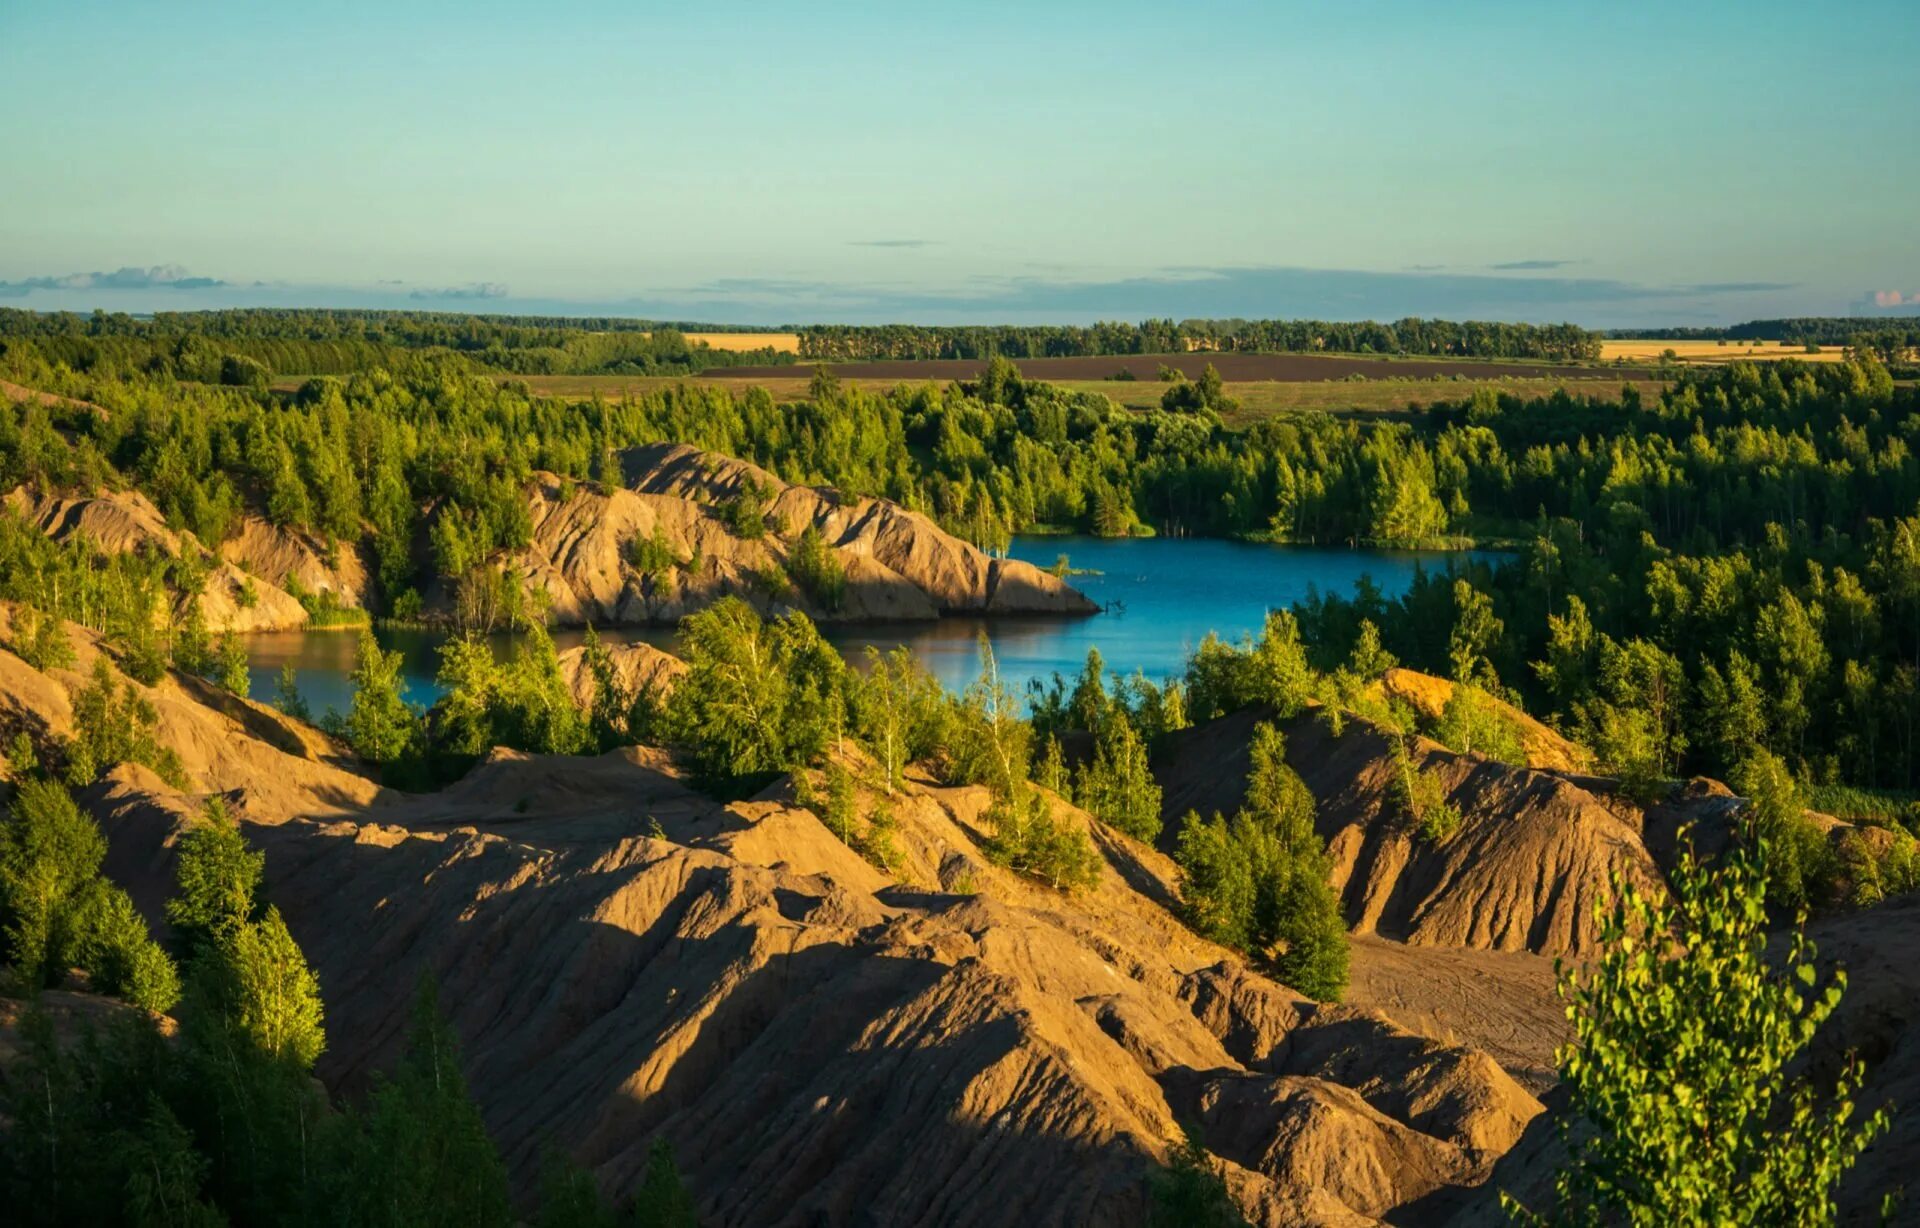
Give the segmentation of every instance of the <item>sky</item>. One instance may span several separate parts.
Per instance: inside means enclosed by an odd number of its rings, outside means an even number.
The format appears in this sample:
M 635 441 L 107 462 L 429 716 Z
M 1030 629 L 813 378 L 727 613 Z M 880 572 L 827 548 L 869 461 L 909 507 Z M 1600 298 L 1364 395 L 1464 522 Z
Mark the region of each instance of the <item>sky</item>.
M 1566 320 L 1597 327 L 1727 323 L 1761 316 L 1920 312 L 1920 5 L 1904 0 L 1819 5 L 1699 0 L 1652 4 L 1073 2 L 652 4 L 649 0 L 222 2 L 207 0 L 0 0 L 0 307 L 145 311 L 244 305 L 381 306 L 774 324 L 812 322 L 1077 322 L 1169 316 Z

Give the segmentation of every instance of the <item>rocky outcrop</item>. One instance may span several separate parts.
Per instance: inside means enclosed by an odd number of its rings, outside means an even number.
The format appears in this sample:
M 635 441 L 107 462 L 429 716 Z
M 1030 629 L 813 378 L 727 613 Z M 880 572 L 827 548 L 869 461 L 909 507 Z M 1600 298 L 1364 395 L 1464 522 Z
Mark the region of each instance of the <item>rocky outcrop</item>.
M 661 698 L 687 670 L 686 664 L 677 657 L 650 644 L 637 642 L 606 644 L 607 657 L 620 690 L 630 697 L 650 693 Z M 591 708 L 597 688 L 583 647 L 573 647 L 559 654 L 558 665 L 575 703 L 584 709 Z
M 205 584 L 196 599 L 207 628 L 216 633 L 296 629 L 309 623 L 309 612 L 282 585 L 293 571 L 278 573 L 252 566 L 256 559 L 269 561 L 314 548 L 310 538 L 250 517 L 243 522 L 241 538 L 223 545 L 218 555 L 209 552 L 189 533 L 175 533 L 149 499 L 139 491 L 104 491 L 88 496 L 43 495 L 22 486 L 4 497 L 7 507 L 59 542 L 83 539 L 101 554 L 147 552 L 171 558 L 187 555 L 207 565 Z M 318 566 L 316 553 L 315 566 L 301 575 L 306 579 L 323 576 L 311 591 L 332 588 L 342 592 L 344 604 L 358 604 L 358 596 L 349 602 L 336 574 Z
M 994 558 L 947 534 L 926 518 L 883 500 L 846 500 L 833 491 L 788 485 L 754 467 L 675 444 L 627 452 L 633 488 L 602 492 L 545 475 L 538 477 L 530 494 L 531 544 L 511 560 L 535 600 L 544 603 L 550 621 L 563 625 L 670 625 L 724 597 L 740 598 L 768 616 L 797 608 L 819 622 L 924 621 L 954 612 L 1075 614 L 1095 612 L 1092 603 L 1060 579 L 1020 561 Z M 819 531 L 844 573 L 845 583 L 831 602 L 794 584 L 788 566 L 797 537 L 810 525 Z M 769 531 L 754 538 L 735 535 L 720 510 L 751 482 L 767 495 Z M 670 557 L 636 565 L 636 543 L 662 543 Z M 452 594 L 440 593 L 434 605 L 445 612 Z
M 236 534 L 219 545 L 218 556 L 245 572 L 282 589 L 303 591 L 313 595 L 330 594 L 344 608 L 368 609 L 371 593 L 371 581 L 359 548 L 346 544 L 329 545 L 311 534 L 295 528 L 279 526 L 252 515 L 243 516 Z
M 1415 739 L 1412 760 L 1415 771 L 1438 782 L 1463 819 L 1458 832 L 1438 844 L 1420 836 L 1395 797 L 1395 769 L 1389 735 L 1356 718 L 1339 738 L 1311 714 L 1287 724 L 1288 758 L 1317 800 L 1317 825 L 1333 862 L 1332 876 L 1352 930 L 1414 944 L 1584 957 L 1595 942 L 1594 905 L 1609 896 L 1614 874 L 1654 885 L 1662 880 L 1634 822 L 1616 812 L 1616 805 L 1563 776 L 1453 753 L 1426 739 Z M 1265 714 L 1250 710 L 1174 735 L 1156 762 L 1170 840 L 1187 810 L 1233 812 L 1244 798 L 1251 728 Z
M 617 1196 L 634 1188 L 655 1137 L 671 1139 L 707 1222 L 1000 1224 L 1017 1205 L 1022 1223 L 1136 1224 L 1146 1216 L 1148 1180 L 1188 1120 L 1198 1121 L 1248 1213 L 1261 1225 L 1362 1223 L 1435 1191 L 1479 1180 L 1538 1104 L 1479 1052 L 1416 1035 L 1371 1012 L 1312 1004 L 1186 930 L 1167 909 L 1171 863 L 1123 836 L 1096 829 L 1103 864 L 1094 890 L 1066 897 L 996 867 L 981 852 L 986 796 L 917 777 L 885 800 L 873 766 L 854 757 L 861 811 L 889 804 L 902 857 L 897 875 L 879 870 L 829 833 L 783 781 L 758 798 L 723 805 L 690 790 L 665 754 L 634 748 L 587 760 L 497 752 L 442 794 L 397 796 L 326 760 L 320 735 L 302 739 L 278 715 L 171 682 L 147 690 L 192 787 L 177 793 L 142 768 L 124 767 L 81 795 L 109 837 L 108 871 L 158 926 L 178 834 L 206 791 L 221 792 L 267 860 L 267 891 L 310 956 L 327 997 L 328 1048 L 319 1072 L 338 1091 L 358 1089 L 397 1052 L 417 979 L 432 974 L 463 1045 L 469 1083 L 523 1193 L 535 1185 L 543 1148 L 563 1147 Z M 0 652 L 0 689 L 61 730 L 60 696 L 73 678 L 40 675 Z M 1085 814 L 1055 801 L 1060 820 L 1095 829 Z

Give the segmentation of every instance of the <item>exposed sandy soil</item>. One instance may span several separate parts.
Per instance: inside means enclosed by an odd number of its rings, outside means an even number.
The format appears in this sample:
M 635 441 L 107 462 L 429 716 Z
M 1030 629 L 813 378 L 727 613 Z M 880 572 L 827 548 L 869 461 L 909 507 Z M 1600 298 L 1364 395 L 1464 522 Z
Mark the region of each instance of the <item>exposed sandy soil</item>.
M 1486 1052 L 1428 1039 L 1360 1006 L 1317 1007 L 1193 935 L 1169 914 L 1176 876 L 1166 857 L 1104 829 L 1093 829 L 1103 864 L 1098 888 L 1069 898 L 998 869 L 980 853 L 985 795 L 916 777 L 892 803 L 903 860 L 897 879 L 867 863 L 791 802 L 792 782 L 726 806 L 692 792 L 660 753 L 636 749 L 585 760 L 498 753 L 441 795 L 397 796 L 328 761 L 325 746 L 251 704 L 222 710 L 170 681 L 150 692 L 193 788 L 178 795 L 141 768 L 124 768 L 82 795 L 110 838 L 109 871 L 157 923 L 178 830 L 206 790 L 223 792 L 268 861 L 268 891 L 310 956 L 328 997 L 329 1047 L 320 1072 L 338 1091 L 358 1089 L 396 1051 L 416 978 L 438 977 L 483 1113 L 523 1192 L 532 1187 L 543 1145 L 567 1147 L 614 1193 L 632 1189 L 654 1136 L 671 1138 L 709 1222 L 1000 1224 L 1015 1204 L 1028 1224 L 1134 1224 L 1145 1216 L 1147 1179 L 1186 1119 L 1198 1123 L 1256 1224 L 1359 1224 L 1483 1175 L 1540 1107 Z M 48 679 L 0 651 L 0 689 L 58 733 L 66 675 Z M 1056 802 L 1062 821 L 1091 826 L 1084 814 Z M 863 811 L 882 800 L 863 785 Z
M 1467 815 L 1460 835 L 1439 850 L 1409 849 L 1381 802 L 1384 753 L 1377 735 L 1357 725 L 1335 742 L 1310 717 L 1289 726 L 1290 754 L 1317 798 L 1356 929 L 1349 1003 L 1317 1006 L 1193 934 L 1175 919 L 1180 876 L 1169 858 L 1054 800 L 1055 815 L 1090 832 L 1102 860 L 1097 888 L 1068 898 L 994 866 L 980 850 L 990 825 L 981 789 L 944 787 L 916 772 L 900 795 L 883 800 L 874 767 L 853 752 L 862 824 L 884 801 L 895 816 L 900 865 L 885 873 L 828 832 L 783 777 L 754 799 L 721 805 L 690 788 L 666 753 L 637 747 L 586 759 L 496 752 L 449 790 L 416 797 L 378 788 L 320 733 L 189 679 L 141 689 L 161 713 L 160 738 L 180 755 L 190 788 L 179 794 L 140 767 L 124 767 L 80 796 L 110 838 L 108 869 L 159 929 L 178 831 L 208 792 L 222 793 L 267 859 L 268 890 L 316 967 L 328 1000 L 329 1047 L 319 1072 L 337 1092 L 352 1093 L 397 1052 L 416 979 L 438 978 L 481 1110 L 524 1196 L 534 1185 L 543 1146 L 565 1147 L 616 1196 L 634 1187 L 655 1136 L 672 1140 L 708 1223 L 1000 1223 L 1139 1224 L 1147 1211 L 1146 1181 L 1185 1121 L 1196 1123 L 1254 1224 L 1490 1223 L 1498 1187 L 1534 1196 L 1554 1163 L 1554 1130 L 1539 1101 L 1563 1029 L 1548 952 L 1586 949 L 1574 912 L 1591 908 L 1608 868 L 1658 875 L 1624 804 L 1559 775 L 1418 750 Z M 1912 1020 L 1920 998 L 1920 900 L 1816 924 L 1821 951 L 1852 969 L 1854 986 L 1818 1061 L 1855 1049 L 1872 1064 L 1867 1103 L 1920 1096 Z M 98 649 L 76 628 L 79 670 L 42 674 L 0 649 L 0 740 L 22 727 L 42 741 L 72 732 L 69 695 Z M 1170 796 L 1234 805 L 1252 713 L 1186 735 L 1163 766 Z M 1848 1198 L 1910 1166 L 1920 1120 L 1909 1116 L 1869 1157 Z M 616 664 L 665 678 L 673 664 L 642 651 Z M 1725 793 L 1702 786 L 1671 809 L 1724 807 Z
M 746 462 L 680 445 L 658 444 L 628 450 L 622 457 L 626 488 L 603 493 L 542 477 L 531 496 L 533 543 L 515 559 L 530 588 L 544 598 L 550 620 L 564 625 L 671 624 L 725 596 L 736 596 L 768 614 L 799 608 L 817 621 L 928 620 L 949 613 L 1087 614 L 1095 605 L 1061 579 L 1019 560 L 994 558 L 943 531 L 928 518 L 884 499 L 852 498 L 827 488 L 794 486 Z M 769 587 L 766 577 L 783 578 L 793 544 L 808 526 L 817 530 L 843 566 L 847 581 L 839 606 L 825 606 L 794 586 Z M 769 531 L 756 538 L 740 538 L 727 526 L 721 510 L 751 484 L 765 493 Z M 632 565 L 628 545 L 659 533 L 682 565 L 649 575 Z M 452 595 L 430 594 L 430 605 L 445 613 Z

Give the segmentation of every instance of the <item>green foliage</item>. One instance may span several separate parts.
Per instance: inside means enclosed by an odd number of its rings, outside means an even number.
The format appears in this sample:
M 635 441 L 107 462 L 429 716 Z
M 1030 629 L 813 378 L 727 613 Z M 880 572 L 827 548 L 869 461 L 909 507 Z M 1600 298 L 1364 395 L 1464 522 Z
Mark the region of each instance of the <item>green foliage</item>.
M 217 650 L 217 681 L 222 688 L 235 695 L 244 698 L 250 696 L 251 678 L 245 643 L 236 635 L 229 633 L 220 638 Z
M 869 645 L 864 673 L 849 676 L 852 728 L 880 764 L 890 792 L 902 786 L 904 765 L 933 756 L 945 746 L 951 716 L 942 688 L 911 651 L 903 646 L 884 655 Z
M 209 1162 L 161 1092 L 168 1085 L 167 1051 L 156 1030 L 145 1019 L 121 1018 L 103 1029 L 84 1029 L 77 1039 L 60 1044 L 50 1016 L 29 1007 L 20 1024 L 21 1047 L 0 1077 L 0 1113 L 8 1123 L 6 1148 L 0 1148 L 0 1189 L 4 1189 L 11 1223 L 28 1226 L 125 1223 L 217 1228 L 229 1221 L 206 1197 Z
M 93 821 L 81 812 L 59 782 L 40 778 L 21 784 L 0 829 L 0 916 L 13 975 L 28 993 L 54 983 L 73 966 L 89 974 L 95 988 L 159 1013 L 170 1009 L 179 996 L 178 974 L 123 891 L 99 875 L 107 844 Z
M 318 983 L 276 909 L 270 905 L 260 920 L 243 923 L 223 941 L 201 950 L 192 963 L 191 999 L 194 1015 L 209 1011 L 218 1017 L 225 1040 L 260 1058 L 302 1071 L 309 1070 L 325 1046 L 322 1007 Z
M 1448 800 L 1443 782 L 1437 777 L 1422 771 L 1414 762 L 1408 736 L 1401 734 L 1393 738 L 1392 759 L 1393 777 L 1390 786 L 1390 795 L 1403 816 L 1422 840 L 1433 845 L 1445 844 L 1457 833 L 1463 821 L 1462 812 Z
M 684 567 L 686 563 L 667 536 L 664 525 L 657 520 L 649 536 L 630 538 L 626 544 L 626 560 L 637 571 L 657 583 L 663 582 L 671 576 L 675 569 Z
M 832 732 L 843 726 L 843 662 L 803 613 L 795 612 L 767 622 L 742 601 L 729 598 L 685 619 L 681 632 L 682 655 L 690 668 L 670 692 L 662 720 L 667 737 L 686 752 L 701 780 L 710 785 L 729 788 L 813 761 L 824 749 Z
M 997 797 L 981 818 L 993 829 L 981 847 L 992 861 L 1065 892 L 1090 889 L 1098 884 L 1102 862 L 1086 833 L 1054 813 L 1045 795 L 1023 784 L 1011 796 Z
M 744 540 L 758 540 L 768 533 L 767 512 L 771 493 L 750 477 L 742 482 L 738 491 L 721 509 L 721 519 L 732 534 Z
M 1512 766 L 1526 766 L 1527 759 L 1522 731 L 1517 723 L 1500 710 L 1494 699 L 1478 686 L 1457 682 L 1431 732 L 1434 739 L 1458 753 L 1479 755 Z
M 857 812 L 853 778 L 849 770 L 839 761 L 830 762 L 826 771 L 826 798 L 820 817 L 830 831 L 845 844 L 854 845 L 857 839 Z
M 1277 976 L 1292 987 L 1321 1001 L 1339 1001 L 1348 980 L 1348 945 L 1338 901 L 1327 882 L 1329 865 L 1313 820 L 1314 802 L 1301 779 L 1286 763 L 1284 740 L 1276 729 L 1264 723 L 1256 727 L 1250 746 L 1250 768 L 1245 806 L 1230 820 L 1217 814 L 1207 821 L 1191 811 L 1183 821 L 1174 853 L 1182 871 L 1183 907 L 1189 924 L 1203 936 L 1270 961 Z
M 650 1147 L 647 1168 L 639 1188 L 636 1192 L 631 1212 L 631 1222 L 635 1228 L 698 1228 L 699 1218 L 691 1195 L 682 1181 L 671 1146 L 664 1137 L 657 1137 Z
M 809 524 L 792 544 L 786 560 L 786 574 L 815 607 L 828 611 L 838 611 L 843 603 L 846 585 L 845 566 L 814 525 Z
M 1146 747 L 1123 711 L 1112 713 L 1098 734 L 1093 758 L 1081 768 L 1074 793 L 1079 804 L 1096 818 L 1151 844 L 1161 829 L 1160 807 L 1162 791 L 1148 768 Z
M 446 1228 L 505 1228 L 516 1221 L 509 1202 L 506 1168 L 489 1140 L 462 1073 L 457 1042 L 440 1010 L 432 981 L 424 981 L 417 996 L 406 1050 L 392 1074 L 377 1078 L 363 1105 L 352 1116 L 350 1154 L 340 1194 L 348 1223 L 391 1226 L 436 1225 Z
M 19 604 L 13 611 L 11 633 L 7 647 L 28 664 L 41 671 L 71 668 L 75 659 L 75 653 L 64 625 L 58 617 L 45 614 L 31 604 Z
M 185 786 L 184 770 L 175 752 L 159 744 L 156 736 L 157 712 L 132 682 L 116 682 L 104 655 L 96 656 L 88 681 L 73 696 L 73 720 L 75 733 L 67 748 L 66 778 L 75 788 L 89 784 L 118 764 L 131 761 L 148 767 L 176 788 Z
M 1187 662 L 1185 693 L 1192 720 L 1207 720 L 1253 705 L 1266 705 L 1282 720 L 1298 714 L 1322 690 L 1322 682 L 1308 659 L 1298 618 L 1289 611 L 1273 611 L 1268 614 L 1259 640 L 1247 640 L 1237 647 L 1228 645 L 1210 633 Z
M 1799 788 L 1783 760 L 1764 749 L 1757 749 L 1730 776 L 1729 784 L 1748 801 L 1742 818 L 1746 838 L 1757 849 L 1765 877 L 1767 902 L 1786 912 L 1803 912 L 1812 904 L 1826 902 L 1839 869 L 1824 833 L 1806 814 Z
M 1021 719 L 1017 699 L 1001 678 L 991 644 L 983 633 L 979 640 L 983 671 L 952 706 L 948 775 L 956 783 L 984 784 L 998 799 L 1009 799 L 1028 778 L 1032 728 Z
M 1888 1123 L 1885 1109 L 1852 1121 L 1863 1071 L 1851 1061 L 1830 1087 L 1789 1079 L 1789 1070 L 1839 1004 L 1847 981 L 1840 970 L 1821 984 L 1811 945 L 1797 933 L 1782 960 L 1767 957 L 1767 849 L 1734 852 L 1717 870 L 1702 870 L 1688 854 L 1670 877 L 1672 897 L 1648 894 L 1624 878 L 1615 882 L 1615 903 L 1601 915 L 1602 956 L 1589 971 L 1563 970 L 1560 984 L 1576 1033 L 1559 1057 L 1571 1112 L 1584 1126 L 1567 1134 L 1572 1160 L 1558 1178 L 1552 1222 L 1583 1224 L 1832 1224 L 1834 1185 Z
M 177 841 L 176 892 L 167 902 L 166 915 L 185 953 L 229 942 L 253 919 L 256 898 L 264 871 L 264 854 L 249 849 L 239 827 L 219 797 L 208 799 L 199 817 Z
M 1167 1165 L 1151 1179 L 1150 1189 L 1152 1201 L 1148 1222 L 1151 1228 L 1244 1228 L 1247 1221 L 1232 1199 L 1217 1164 L 1192 1131 L 1183 1126 L 1181 1145 L 1171 1150 Z
M 353 697 L 344 728 L 345 736 L 358 754 L 376 764 L 393 764 L 414 749 L 419 735 L 419 721 L 414 711 L 402 697 L 401 671 L 404 660 L 399 652 L 382 651 L 370 630 L 361 631 L 352 675 Z
M 297 672 L 292 663 L 283 665 L 277 676 L 273 704 L 283 714 L 296 720 L 307 721 L 311 719 L 311 709 L 300 690 Z

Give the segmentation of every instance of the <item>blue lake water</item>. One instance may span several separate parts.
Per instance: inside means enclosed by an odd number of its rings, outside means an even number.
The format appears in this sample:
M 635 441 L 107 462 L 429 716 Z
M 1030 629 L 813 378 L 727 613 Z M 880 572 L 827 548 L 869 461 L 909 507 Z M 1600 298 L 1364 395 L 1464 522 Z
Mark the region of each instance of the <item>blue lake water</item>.
M 869 644 L 887 650 L 904 643 L 950 690 L 962 687 L 980 671 L 979 635 L 984 630 L 1007 680 L 1023 693 L 1027 680 L 1077 672 L 1091 647 L 1098 647 L 1110 668 L 1126 674 L 1140 669 L 1156 681 L 1181 672 L 1187 657 L 1210 630 L 1231 641 L 1259 630 L 1269 609 L 1284 609 L 1313 590 L 1347 593 L 1366 575 L 1390 597 L 1406 590 L 1417 567 L 1440 571 L 1469 557 L 1456 553 L 1381 551 L 1253 544 L 1208 539 L 1016 537 L 1010 554 L 1044 567 L 1066 553 L 1073 567 L 1099 573 L 1075 576 L 1070 581 L 1107 611 L 1085 618 L 949 618 L 933 622 L 822 627 L 824 636 L 849 657 L 858 657 Z M 356 634 L 351 631 L 264 633 L 249 638 L 253 697 L 270 700 L 282 666 L 294 665 L 302 692 L 316 713 L 348 706 Z M 376 632 L 384 646 L 402 652 L 408 699 L 424 706 L 439 696 L 434 677 L 443 632 L 408 629 Z M 672 628 L 603 630 L 606 641 L 644 640 L 672 650 L 676 636 Z M 581 631 L 555 631 L 554 638 L 562 650 L 580 642 Z M 512 640 L 501 636 L 503 653 Z

